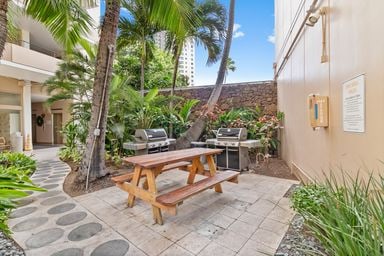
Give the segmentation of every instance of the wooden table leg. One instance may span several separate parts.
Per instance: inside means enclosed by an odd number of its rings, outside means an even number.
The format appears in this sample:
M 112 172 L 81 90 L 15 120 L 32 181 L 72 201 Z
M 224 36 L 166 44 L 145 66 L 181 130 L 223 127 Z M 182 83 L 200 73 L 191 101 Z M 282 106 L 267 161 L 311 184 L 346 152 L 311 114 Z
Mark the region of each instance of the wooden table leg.
M 134 174 L 132 179 L 131 184 L 135 186 L 138 186 L 140 179 L 142 170 L 140 166 L 135 166 L 134 170 Z M 128 207 L 133 207 L 135 198 L 135 195 L 130 193 L 128 197 Z
M 211 155 L 207 155 L 206 157 L 209 168 L 210 174 L 212 176 L 214 176 L 216 172 L 216 167 L 213 156 Z M 215 191 L 219 193 L 220 193 L 224 192 L 222 190 L 221 184 L 217 184 L 216 186 L 215 184 Z
M 195 177 L 198 170 L 200 161 L 200 157 L 199 157 L 192 159 L 192 166 L 191 166 L 187 182 L 187 184 L 193 184 L 194 182 Z
M 156 170 L 145 169 L 147 180 L 149 192 L 156 194 L 157 194 L 157 190 L 155 180 L 155 174 Z M 163 225 L 162 215 L 161 213 L 161 209 L 153 205 L 152 206 L 153 217 L 155 222 L 156 223 L 162 225 Z
M 163 166 L 158 166 L 154 171 L 155 179 L 160 173 L 161 175 L 162 170 L 164 166 L 162 165 Z M 142 189 L 148 190 L 148 180 L 146 177 L 145 180 L 142 186 L 144 188 Z

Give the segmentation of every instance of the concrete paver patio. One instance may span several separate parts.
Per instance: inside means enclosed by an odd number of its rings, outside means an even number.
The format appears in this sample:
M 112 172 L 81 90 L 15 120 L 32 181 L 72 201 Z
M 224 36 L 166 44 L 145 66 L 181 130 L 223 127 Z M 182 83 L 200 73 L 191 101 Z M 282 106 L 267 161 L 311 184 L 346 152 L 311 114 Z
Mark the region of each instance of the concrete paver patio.
M 178 215 L 172 216 L 163 213 L 164 225 L 153 224 L 151 207 L 137 198 L 134 208 L 126 208 L 127 193 L 115 187 L 111 187 L 77 197 L 71 198 L 62 191 L 62 183 L 70 168 L 55 157 L 41 160 L 36 152 L 39 163 L 38 171 L 32 177 L 35 182 L 48 188 L 48 192 L 41 193 L 35 192 L 23 201 L 23 205 L 12 213 L 9 223 L 14 233 L 13 237 L 26 251 L 27 255 L 132 255 L 136 256 L 145 255 L 175 256 L 184 255 L 240 255 L 244 256 L 273 255 L 286 231 L 294 213 L 289 204 L 289 198 L 282 197 L 295 181 L 287 180 L 252 174 L 242 174 L 239 178 L 239 184 L 223 183 L 224 193 L 220 194 L 208 190 L 185 201 L 178 209 Z M 158 176 L 158 191 L 163 192 L 185 184 L 188 174 L 181 171 L 173 170 Z

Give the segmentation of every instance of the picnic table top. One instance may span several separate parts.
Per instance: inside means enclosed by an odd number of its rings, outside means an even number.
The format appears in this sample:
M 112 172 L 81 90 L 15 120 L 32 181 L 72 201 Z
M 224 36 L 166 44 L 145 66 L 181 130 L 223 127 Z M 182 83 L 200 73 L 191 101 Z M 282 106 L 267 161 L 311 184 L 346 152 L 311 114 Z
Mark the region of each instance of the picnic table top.
M 220 149 L 198 148 L 191 148 L 187 149 L 165 152 L 153 154 L 143 155 L 128 157 L 124 158 L 123 161 L 137 165 L 146 168 L 152 168 L 164 165 L 175 163 L 181 161 L 191 160 L 198 156 L 207 155 L 212 155 L 221 153 L 224 150 Z

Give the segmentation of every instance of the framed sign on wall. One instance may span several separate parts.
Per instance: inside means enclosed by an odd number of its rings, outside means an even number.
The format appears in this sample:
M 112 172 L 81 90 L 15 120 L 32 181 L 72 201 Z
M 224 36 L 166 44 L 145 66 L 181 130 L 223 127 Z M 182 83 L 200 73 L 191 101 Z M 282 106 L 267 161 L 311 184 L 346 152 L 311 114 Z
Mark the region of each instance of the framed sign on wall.
M 363 74 L 343 83 L 342 99 L 343 103 L 343 130 L 346 132 L 354 132 L 361 133 L 365 132 L 365 75 Z

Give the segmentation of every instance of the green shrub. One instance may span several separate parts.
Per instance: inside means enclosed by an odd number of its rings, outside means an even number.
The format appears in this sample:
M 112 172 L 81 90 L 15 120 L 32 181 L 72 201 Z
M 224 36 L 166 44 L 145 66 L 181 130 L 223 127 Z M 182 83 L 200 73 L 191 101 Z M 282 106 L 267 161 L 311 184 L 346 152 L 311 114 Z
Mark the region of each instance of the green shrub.
M 65 146 L 61 148 L 60 149 L 58 154 L 60 159 L 64 161 L 71 161 L 75 163 L 80 163 L 82 159 L 82 155 L 80 151 L 75 147 L 73 148 Z
M 0 154 L 0 166 L 7 167 L 14 167 L 28 175 L 32 174 L 36 169 L 36 161 L 22 153 L 12 152 L 3 152 L 1 153 Z
M 341 184 L 337 182 L 335 176 L 331 176 L 327 178 L 325 183 L 320 186 L 312 185 L 306 187 L 298 191 L 293 198 L 293 202 L 295 209 L 305 216 L 307 225 L 314 235 L 322 244 L 328 255 L 379 256 L 383 256 L 384 232 L 384 198 L 383 194 L 384 188 L 383 179 L 373 179 L 372 177 L 364 181 L 358 177 L 354 179 L 345 176 Z M 311 254 L 322 254 L 319 252 L 311 252 Z
M 24 191 L 45 191 L 44 189 L 36 187 L 31 181 L 29 177 L 32 171 L 36 169 L 36 162 L 31 158 L 20 153 L 1 153 L 0 156 L 0 222 L 0 230 L 7 234 L 10 234 L 10 231 L 7 225 L 7 221 L 9 213 L 13 209 L 17 206 L 17 202 L 15 200 L 29 195 Z
M 326 194 L 326 189 L 322 186 L 315 184 L 311 184 L 309 185 L 303 186 L 296 189 L 293 194 L 291 199 L 293 204 L 292 206 L 294 210 L 303 215 L 314 214 L 318 211 L 320 207 L 323 207 L 324 203 L 324 198 Z

